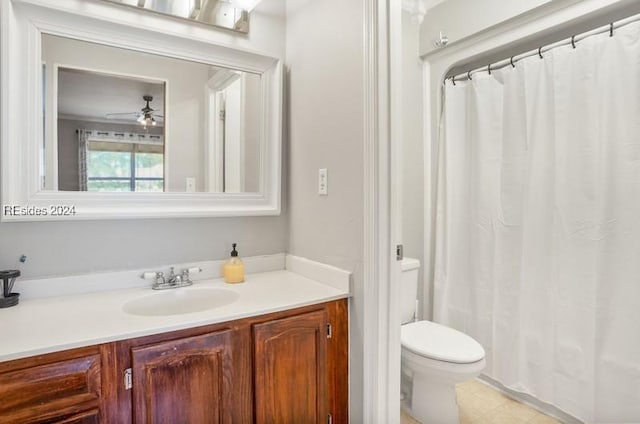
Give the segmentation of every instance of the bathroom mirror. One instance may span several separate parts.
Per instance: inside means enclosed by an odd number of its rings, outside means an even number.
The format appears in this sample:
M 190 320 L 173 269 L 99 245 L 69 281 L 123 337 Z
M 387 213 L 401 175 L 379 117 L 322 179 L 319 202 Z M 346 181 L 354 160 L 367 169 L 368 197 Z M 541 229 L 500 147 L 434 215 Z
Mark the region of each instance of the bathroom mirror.
M 83 8 L 76 7 L 77 0 L 15 0 L 0 3 L 2 18 L 2 120 L 1 137 L 2 157 L 2 221 L 125 218 L 271 215 L 280 213 L 282 110 L 282 62 L 276 58 L 211 42 L 207 37 L 194 37 L 187 22 L 156 14 L 143 16 L 144 12 L 106 2 L 82 2 Z
M 169 15 L 181 18 L 188 19 L 226 29 L 246 33 L 249 31 L 249 14 L 260 0 L 104 0 L 144 9 L 150 11 Z
M 206 64 L 43 34 L 42 39 L 42 54 L 44 90 L 43 109 L 45 114 L 44 159 L 40 172 L 43 190 L 106 192 L 213 192 L 236 193 L 260 191 L 261 143 L 260 131 L 262 112 L 260 75 Z

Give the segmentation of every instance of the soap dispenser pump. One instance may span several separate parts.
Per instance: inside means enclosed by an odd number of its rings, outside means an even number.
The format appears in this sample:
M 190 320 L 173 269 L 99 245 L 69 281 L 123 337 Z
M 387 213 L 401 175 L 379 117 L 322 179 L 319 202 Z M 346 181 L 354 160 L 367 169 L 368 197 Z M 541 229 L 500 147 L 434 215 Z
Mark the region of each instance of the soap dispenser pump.
M 224 278 L 226 283 L 234 284 L 244 282 L 244 265 L 242 261 L 238 256 L 238 253 L 236 249 L 237 243 L 232 244 L 233 249 L 230 254 L 230 258 L 225 262 L 223 269 Z

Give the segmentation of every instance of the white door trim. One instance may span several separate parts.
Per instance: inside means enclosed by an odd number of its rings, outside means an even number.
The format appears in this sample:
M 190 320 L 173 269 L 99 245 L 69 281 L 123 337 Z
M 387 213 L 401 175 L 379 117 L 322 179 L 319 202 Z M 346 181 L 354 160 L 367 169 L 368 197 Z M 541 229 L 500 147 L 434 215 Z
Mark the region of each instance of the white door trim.
M 400 157 L 391 141 L 399 138 L 400 123 L 397 118 L 400 114 L 397 87 L 398 55 L 400 45 L 401 3 L 384 0 L 365 1 L 365 58 L 364 181 L 364 341 L 363 422 L 374 424 L 392 424 L 400 422 L 400 318 L 397 312 L 399 295 L 396 281 L 399 277 L 399 266 L 395 259 L 395 251 L 393 247 L 397 243 L 400 232 L 398 227 L 400 202 L 398 190 L 394 190 L 397 184 L 397 162 Z

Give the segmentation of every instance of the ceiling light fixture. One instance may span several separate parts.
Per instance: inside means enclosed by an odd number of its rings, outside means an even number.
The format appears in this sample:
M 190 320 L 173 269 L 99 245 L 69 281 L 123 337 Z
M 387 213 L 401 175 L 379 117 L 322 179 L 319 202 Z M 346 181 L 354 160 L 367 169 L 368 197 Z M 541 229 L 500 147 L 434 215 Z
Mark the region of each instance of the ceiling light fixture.
M 115 118 L 131 116 L 132 115 L 136 117 L 136 122 L 137 122 L 146 127 L 149 126 L 156 126 L 157 124 L 156 118 L 158 118 L 162 121 L 164 118 L 164 116 L 156 113 L 154 109 L 150 106 L 150 102 L 153 101 L 153 96 L 149 95 L 144 95 L 143 99 L 147 104 L 137 112 L 114 113 L 106 114 L 107 118 Z
M 156 120 L 150 112 L 147 112 L 140 116 L 137 120 L 139 123 L 146 127 L 147 126 L 156 126 L 157 124 Z

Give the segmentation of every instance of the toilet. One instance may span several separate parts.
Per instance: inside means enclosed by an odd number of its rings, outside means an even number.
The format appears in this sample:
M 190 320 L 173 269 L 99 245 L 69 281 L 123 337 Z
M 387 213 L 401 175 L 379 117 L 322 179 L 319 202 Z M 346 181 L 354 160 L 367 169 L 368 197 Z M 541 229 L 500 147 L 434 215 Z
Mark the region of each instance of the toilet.
M 424 424 L 459 424 L 458 409 L 455 388 L 456 384 L 475 378 L 485 367 L 485 351 L 479 343 L 468 335 L 451 328 L 426 320 L 416 321 L 418 276 L 420 263 L 417 259 L 403 258 L 402 263 L 401 300 L 402 326 L 401 331 L 401 340 L 403 404 L 411 415 Z

